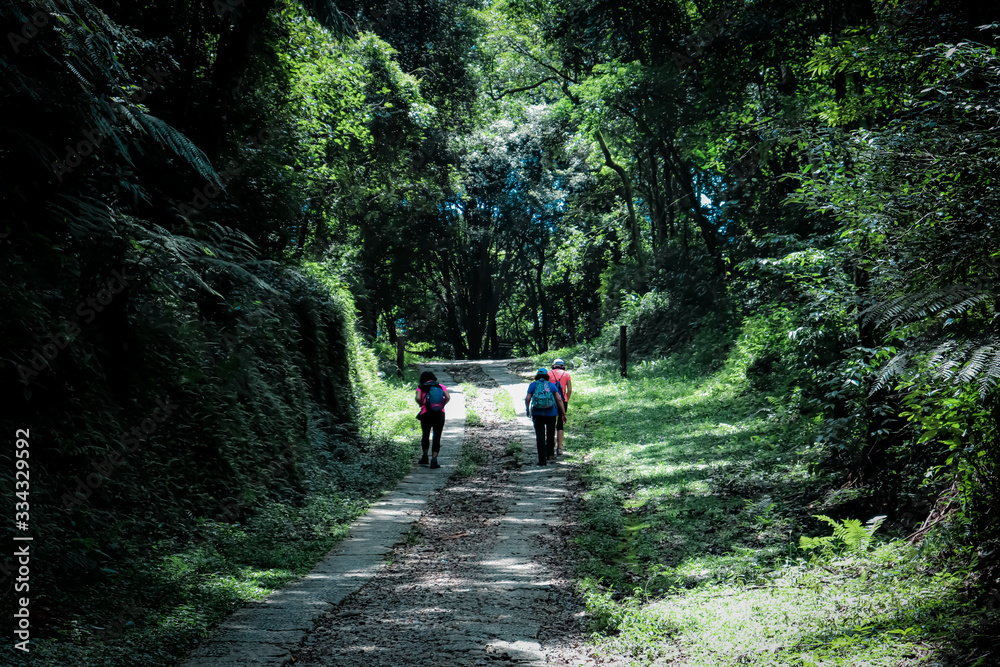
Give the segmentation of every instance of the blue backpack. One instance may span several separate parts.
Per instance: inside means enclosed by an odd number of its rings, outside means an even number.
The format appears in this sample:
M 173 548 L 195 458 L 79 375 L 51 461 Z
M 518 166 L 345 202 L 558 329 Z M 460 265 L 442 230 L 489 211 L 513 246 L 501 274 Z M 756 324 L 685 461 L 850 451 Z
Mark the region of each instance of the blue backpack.
M 425 393 L 424 398 L 424 405 L 428 412 L 441 412 L 444 408 L 444 388 L 439 384 L 426 384 L 422 387 Z
M 532 400 L 533 408 L 541 410 L 550 408 L 555 405 L 555 398 L 553 394 L 550 390 L 548 381 L 536 381 Z

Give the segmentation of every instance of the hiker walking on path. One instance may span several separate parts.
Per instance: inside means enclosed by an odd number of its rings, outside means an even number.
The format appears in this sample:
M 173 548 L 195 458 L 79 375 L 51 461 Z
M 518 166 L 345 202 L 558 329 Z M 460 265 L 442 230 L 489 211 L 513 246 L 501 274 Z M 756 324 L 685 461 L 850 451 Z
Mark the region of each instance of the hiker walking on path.
M 565 410 L 561 387 L 549 381 L 548 371 L 544 368 L 539 368 L 534 381 L 528 386 L 525 401 L 526 413 L 531 416 L 535 432 L 539 466 L 544 466 L 549 461 L 555 461 L 555 429 L 558 417 L 565 421 Z
M 564 360 L 558 358 L 553 361 L 550 376 L 551 380 L 560 386 L 564 400 L 564 409 L 563 414 L 559 416 L 556 426 L 556 452 L 557 456 L 562 456 L 564 452 L 564 431 L 565 415 L 568 411 L 568 404 L 573 390 L 571 377 L 570 373 L 565 370 L 565 364 Z
M 422 465 L 428 465 L 428 451 L 430 447 L 431 455 L 429 462 L 429 468 L 440 468 L 437 458 L 441 447 L 441 438 L 445 420 L 444 406 L 450 401 L 450 396 L 446 387 L 438 382 L 433 372 L 423 371 L 419 379 L 419 385 L 416 391 L 415 401 L 421 407 L 417 417 L 421 424 L 422 436 L 421 443 L 422 455 L 418 463 Z M 433 441 L 431 446 L 431 433 L 433 429 Z

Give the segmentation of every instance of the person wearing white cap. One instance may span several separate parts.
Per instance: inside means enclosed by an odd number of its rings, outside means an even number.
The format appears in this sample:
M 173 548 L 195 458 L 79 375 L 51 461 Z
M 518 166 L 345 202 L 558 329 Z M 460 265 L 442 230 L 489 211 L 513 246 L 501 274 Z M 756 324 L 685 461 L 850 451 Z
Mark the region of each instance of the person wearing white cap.
M 565 362 L 561 359 L 555 359 L 552 364 L 552 368 L 550 372 L 550 380 L 559 385 L 562 390 L 564 401 L 564 410 L 557 420 L 556 429 L 557 449 L 556 454 L 560 456 L 564 453 L 563 449 L 564 437 L 564 426 L 566 419 L 566 410 L 568 410 L 568 404 L 572 391 L 572 382 L 570 373 L 565 370 Z
M 536 436 L 536 446 L 539 466 L 546 466 L 547 462 L 556 460 L 555 447 L 555 429 L 557 418 L 564 416 L 564 406 L 560 387 L 549 381 L 548 371 L 544 368 L 540 368 L 535 376 L 535 380 L 528 386 L 525 401 L 526 413 L 532 420 Z

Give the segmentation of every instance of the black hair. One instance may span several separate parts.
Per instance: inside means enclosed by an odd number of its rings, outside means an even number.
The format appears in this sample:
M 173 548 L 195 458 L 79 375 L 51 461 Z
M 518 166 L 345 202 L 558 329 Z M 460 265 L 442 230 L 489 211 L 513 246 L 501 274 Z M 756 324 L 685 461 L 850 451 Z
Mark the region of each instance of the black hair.
M 535 379 L 537 381 L 543 379 L 543 378 L 547 380 L 549 379 L 549 375 L 545 374 L 545 375 L 540 374 L 536 374 Z
M 423 385 L 429 382 L 434 383 L 438 381 L 434 373 L 430 371 L 425 371 L 421 373 L 419 380 L 419 384 Z

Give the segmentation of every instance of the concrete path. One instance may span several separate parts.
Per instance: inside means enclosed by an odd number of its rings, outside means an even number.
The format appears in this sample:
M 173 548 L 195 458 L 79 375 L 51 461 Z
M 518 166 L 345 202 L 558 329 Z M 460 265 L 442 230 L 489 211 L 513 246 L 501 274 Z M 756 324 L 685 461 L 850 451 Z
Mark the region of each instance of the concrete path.
M 508 622 L 493 623 L 495 637 L 485 643 L 485 650 L 495 655 L 509 654 L 510 659 L 523 664 L 544 665 L 546 661 L 539 638 L 540 626 L 546 615 L 546 604 L 552 584 L 540 558 L 544 550 L 544 540 L 550 533 L 549 527 L 559 522 L 558 503 L 564 499 L 566 492 L 566 466 L 551 463 L 544 467 L 537 466 L 537 451 L 532 423 L 525 414 L 524 401 L 527 385 L 505 371 L 506 362 L 487 362 L 482 365 L 488 375 L 510 394 L 518 416 L 516 430 L 523 445 L 523 469 L 512 480 L 516 500 L 501 525 L 496 544 L 482 563 L 483 576 L 480 582 L 479 596 L 483 599 L 492 599 L 501 604 Z
M 394 551 L 392 565 L 342 605 L 339 611 L 322 621 L 294 656 L 297 667 L 475 667 L 498 663 L 506 665 L 592 665 L 576 651 L 565 660 L 566 632 L 555 628 L 582 622 L 579 608 L 565 605 L 566 584 L 547 563 L 558 556 L 552 527 L 559 522 L 559 502 L 565 494 L 567 466 L 561 463 L 538 468 L 533 433 L 523 414 L 513 423 L 494 420 L 484 413 L 492 402 L 484 396 L 474 400 L 487 427 L 467 431 L 486 458 L 471 477 L 452 481 L 434 497 L 419 525 L 419 542 Z M 526 386 L 519 378 L 505 372 L 505 362 L 479 362 L 486 376 L 475 379 L 481 395 L 508 392 L 521 413 Z M 519 440 L 523 447 L 520 466 L 504 454 L 510 441 Z
M 553 581 L 543 562 L 551 526 L 558 522 L 558 504 L 566 496 L 566 465 L 537 466 L 533 430 L 524 410 L 525 383 L 505 371 L 506 362 L 454 362 L 430 367 L 453 391 L 443 440 L 441 470 L 417 468 L 352 527 L 350 537 L 303 579 L 236 614 L 182 667 L 225 667 L 239 665 L 284 665 L 295 655 L 297 665 L 312 666 L 481 665 L 495 660 L 525 665 L 547 664 L 539 632 L 547 617 Z M 503 425 L 504 433 L 523 442 L 523 466 L 481 483 L 478 492 L 491 485 L 489 493 L 476 496 L 471 484 L 444 487 L 462 444 L 465 412 L 464 397 L 443 367 L 477 364 L 511 397 L 518 415 L 516 423 Z M 447 531 L 471 528 L 473 544 L 459 546 L 462 540 L 447 541 L 457 546 L 446 554 L 438 551 L 441 545 L 399 553 L 398 557 L 412 561 L 388 566 L 384 559 L 426 508 L 428 495 L 437 490 L 453 494 L 439 499 L 445 508 L 463 498 L 496 500 L 495 513 L 471 526 L 473 511 L 430 517 L 424 521 L 453 522 Z M 354 592 L 354 596 L 339 609 L 333 608 Z
M 452 472 L 464 439 L 465 419 L 465 400 L 461 390 L 443 369 L 446 364 L 426 365 L 450 389 L 451 399 L 446 410 L 446 423 L 442 435 L 442 447 L 441 468 L 434 470 L 417 465 L 395 489 L 378 501 L 354 523 L 347 538 L 306 576 L 262 600 L 236 612 L 226 621 L 183 663 L 181 667 L 276 667 L 287 664 L 293 651 L 312 628 L 316 620 L 374 577 L 384 564 L 384 557 L 402 538 L 418 518 L 426 505 L 429 494 L 443 486 Z

